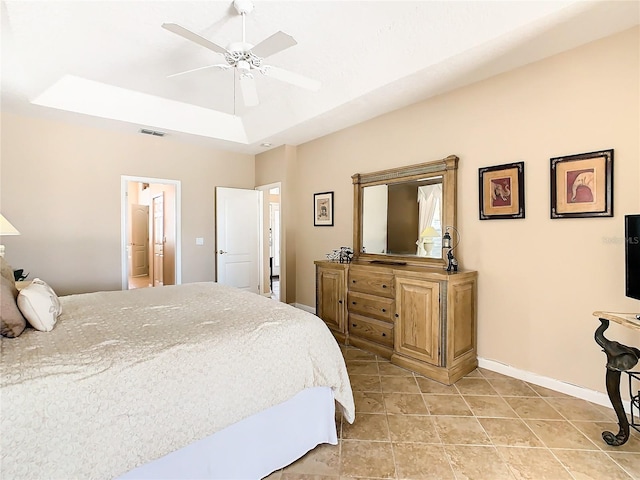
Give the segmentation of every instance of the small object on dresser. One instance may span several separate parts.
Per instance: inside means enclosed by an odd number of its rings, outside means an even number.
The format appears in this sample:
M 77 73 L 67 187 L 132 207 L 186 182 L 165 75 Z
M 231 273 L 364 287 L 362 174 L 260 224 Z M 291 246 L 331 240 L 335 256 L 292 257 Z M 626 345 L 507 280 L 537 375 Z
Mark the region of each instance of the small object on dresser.
M 442 246 L 443 250 L 447 250 L 447 257 L 448 263 L 447 268 L 447 272 L 458 272 L 458 263 L 453 253 L 454 248 L 456 248 L 460 242 L 460 235 L 457 229 L 451 226 L 447 226 L 445 233 L 442 240 Z M 457 241 L 453 245 L 451 235 L 449 232 L 450 229 L 454 230 L 457 235 Z
M 342 247 L 339 249 L 335 249 L 330 253 L 326 255 L 328 261 L 343 263 L 350 263 L 353 257 L 354 253 L 352 247 Z
M 339 259 L 340 263 L 350 263 L 353 257 L 354 253 L 353 249 L 350 247 L 341 247 L 339 255 Z
M 339 252 L 341 251 L 333 249 L 333 251 L 327 254 L 326 255 L 327 260 L 332 261 L 330 262 L 335 262 L 339 260 Z

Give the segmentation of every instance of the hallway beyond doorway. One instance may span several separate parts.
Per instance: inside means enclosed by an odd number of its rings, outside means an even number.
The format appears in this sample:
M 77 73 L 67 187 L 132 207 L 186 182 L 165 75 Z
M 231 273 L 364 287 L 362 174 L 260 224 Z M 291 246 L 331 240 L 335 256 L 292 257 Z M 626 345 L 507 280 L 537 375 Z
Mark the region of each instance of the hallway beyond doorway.
M 272 299 L 279 300 L 280 298 L 280 284 L 279 277 L 273 277 L 271 281 L 271 293 L 270 298 Z
M 136 277 L 129 277 L 129 281 L 128 288 L 133 289 L 151 287 L 152 285 L 149 275 L 144 276 Z
M 181 256 L 180 181 L 159 179 L 147 177 L 133 177 L 122 175 L 121 180 L 122 184 L 121 217 L 122 238 L 121 242 L 122 260 L 122 289 L 141 288 L 153 286 L 181 284 Z

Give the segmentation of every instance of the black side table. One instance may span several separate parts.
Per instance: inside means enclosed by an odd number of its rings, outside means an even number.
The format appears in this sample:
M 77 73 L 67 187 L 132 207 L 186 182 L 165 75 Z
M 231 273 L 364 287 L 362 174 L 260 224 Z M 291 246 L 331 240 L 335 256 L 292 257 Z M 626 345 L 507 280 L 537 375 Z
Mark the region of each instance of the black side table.
M 610 320 L 625 326 L 640 330 L 640 321 L 635 314 L 616 313 L 596 311 L 592 314 L 600 319 L 601 325 L 597 328 L 594 336 L 595 340 L 603 349 L 607 357 L 606 372 L 606 383 L 607 393 L 618 418 L 619 430 L 617 434 L 608 431 L 602 432 L 602 437 L 607 444 L 613 446 L 620 446 L 627 442 L 630 432 L 630 425 L 623 406 L 620 393 L 620 380 L 622 371 L 630 374 L 629 383 L 632 407 L 638 400 L 631 390 L 631 381 L 637 372 L 629 372 L 638 362 L 640 358 L 640 350 L 634 347 L 629 347 L 618 342 L 609 340 L 604 336 L 604 332 L 609 326 Z M 635 422 L 632 426 L 637 429 Z

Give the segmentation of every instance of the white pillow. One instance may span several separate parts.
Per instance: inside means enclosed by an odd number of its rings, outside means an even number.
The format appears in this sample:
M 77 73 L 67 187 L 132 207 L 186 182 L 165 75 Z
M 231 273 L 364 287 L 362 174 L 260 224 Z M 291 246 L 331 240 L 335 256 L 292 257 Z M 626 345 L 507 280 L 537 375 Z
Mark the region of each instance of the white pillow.
M 28 286 L 20 290 L 17 300 L 18 307 L 31 326 L 37 330 L 44 331 L 51 331 L 54 327 L 58 317 L 62 312 L 62 307 L 59 299 L 52 288 L 45 282 L 36 277 Z

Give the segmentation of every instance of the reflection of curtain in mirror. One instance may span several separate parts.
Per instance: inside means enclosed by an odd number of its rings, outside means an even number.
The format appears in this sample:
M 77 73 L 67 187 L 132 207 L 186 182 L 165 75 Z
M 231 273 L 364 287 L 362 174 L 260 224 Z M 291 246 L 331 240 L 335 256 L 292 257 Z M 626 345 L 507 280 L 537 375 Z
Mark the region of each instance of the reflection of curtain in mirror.
M 434 185 L 420 186 L 418 190 L 419 216 L 419 228 L 417 233 L 418 237 L 417 244 L 417 256 L 425 256 L 426 254 L 419 234 L 428 226 L 433 226 L 441 232 L 441 225 L 434 225 L 434 219 L 436 212 L 440 212 L 440 200 L 442 196 L 442 184 L 432 184 Z

